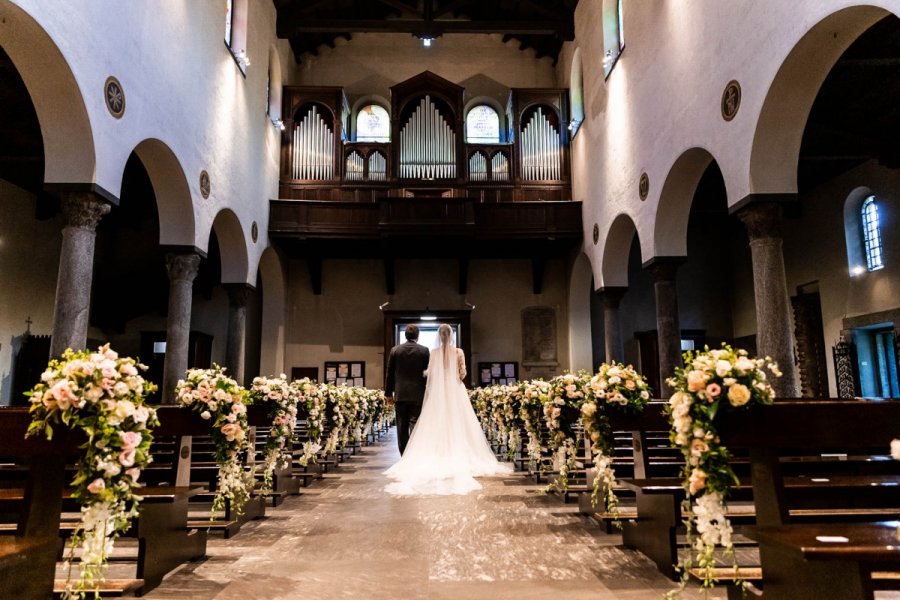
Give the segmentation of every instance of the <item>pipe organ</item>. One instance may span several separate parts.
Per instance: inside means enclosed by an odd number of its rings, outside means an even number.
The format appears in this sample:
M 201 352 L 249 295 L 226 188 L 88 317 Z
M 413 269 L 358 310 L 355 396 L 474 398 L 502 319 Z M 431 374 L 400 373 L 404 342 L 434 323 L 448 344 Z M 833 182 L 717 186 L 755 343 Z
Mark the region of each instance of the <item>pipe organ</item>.
M 429 95 L 424 96 L 409 119 L 400 131 L 399 148 L 400 163 L 399 178 L 436 179 L 448 179 L 456 177 L 456 134 L 446 122 Z
M 345 180 L 352 181 L 359 181 L 363 180 L 364 168 L 364 161 L 362 156 L 354 150 L 347 157 L 345 167 L 344 176 Z
M 488 179 L 487 166 L 487 161 L 484 154 L 480 152 L 476 152 L 469 158 L 469 180 L 474 181 L 485 181 Z
M 522 130 L 520 144 L 520 150 L 523 179 L 531 181 L 560 180 L 560 138 L 559 133 L 553 126 L 544 111 L 543 107 L 538 107 L 529 121 Z
M 284 87 L 282 114 L 289 116 L 282 137 L 280 198 L 371 202 L 386 197 L 474 197 L 486 202 L 502 201 L 571 200 L 568 148 L 568 100 L 566 90 L 510 88 L 506 109 L 498 111 L 501 130 L 499 142 L 466 141 L 466 110 L 480 104 L 466 101 L 464 88 L 427 71 L 390 87 L 390 107 L 386 107 L 390 121 L 390 138 L 383 141 L 354 142 L 356 113 L 368 105 L 358 100 L 353 111 L 341 87 L 291 86 Z
M 368 165 L 368 179 L 371 181 L 385 181 L 387 173 L 387 165 L 385 156 L 379 152 L 374 152 L 369 156 Z
M 295 122 L 292 145 L 292 173 L 294 179 L 309 180 L 329 180 L 333 178 L 334 142 L 333 132 L 320 113 L 318 106 L 313 104 L 299 122 Z

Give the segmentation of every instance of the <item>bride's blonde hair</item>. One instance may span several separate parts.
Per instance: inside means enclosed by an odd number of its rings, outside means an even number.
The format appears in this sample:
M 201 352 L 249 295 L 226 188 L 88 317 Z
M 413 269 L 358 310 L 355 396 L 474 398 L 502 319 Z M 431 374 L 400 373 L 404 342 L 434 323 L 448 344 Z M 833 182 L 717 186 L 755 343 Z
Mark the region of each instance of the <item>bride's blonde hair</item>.
M 440 342 L 442 353 L 442 357 L 445 369 L 450 367 L 450 358 L 452 342 L 452 329 L 448 324 L 444 323 L 439 326 L 438 331 L 438 335 Z

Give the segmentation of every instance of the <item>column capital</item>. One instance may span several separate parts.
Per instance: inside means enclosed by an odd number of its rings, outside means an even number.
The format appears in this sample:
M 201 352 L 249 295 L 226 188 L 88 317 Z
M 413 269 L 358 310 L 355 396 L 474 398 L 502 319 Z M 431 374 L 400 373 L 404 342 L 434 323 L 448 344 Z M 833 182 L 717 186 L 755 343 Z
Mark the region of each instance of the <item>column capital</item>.
M 686 262 L 687 257 L 677 256 L 656 256 L 643 263 L 642 267 L 651 273 L 655 282 L 670 281 L 674 281 L 679 267 Z
M 62 211 L 65 217 L 66 226 L 93 232 L 102 217 L 110 212 L 112 206 L 107 202 L 91 192 L 70 192 L 61 194 L 60 198 Z
M 245 283 L 230 283 L 226 284 L 222 284 L 227 293 L 229 300 L 229 306 L 236 308 L 242 308 L 246 307 L 247 302 L 251 293 L 254 291 L 254 287 Z
M 601 297 L 604 307 L 613 309 L 618 308 L 620 301 L 629 288 L 622 286 L 606 286 L 596 290 L 596 294 Z
M 166 266 L 170 282 L 179 281 L 193 282 L 198 273 L 201 256 L 195 253 L 166 253 Z
M 747 205 L 736 212 L 736 216 L 743 222 L 746 228 L 749 240 L 753 241 L 766 238 L 782 238 L 781 228 L 783 209 L 781 204 L 774 202 L 760 202 Z

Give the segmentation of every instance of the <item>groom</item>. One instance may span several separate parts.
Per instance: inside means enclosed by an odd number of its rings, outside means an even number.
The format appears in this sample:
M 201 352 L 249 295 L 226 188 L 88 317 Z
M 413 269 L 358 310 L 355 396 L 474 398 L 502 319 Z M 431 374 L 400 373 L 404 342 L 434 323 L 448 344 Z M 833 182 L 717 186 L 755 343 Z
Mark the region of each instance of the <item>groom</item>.
M 405 330 L 406 343 L 397 345 L 392 348 L 388 359 L 385 389 L 387 400 L 395 402 L 399 449 L 401 454 L 405 451 L 412 427 L 412 423 L 421 413 L 426 383 L 424 372 L 428 366 L 430 352 L 426 347 L 417 343 L 420 329 L 415 325 L 408 325 Z

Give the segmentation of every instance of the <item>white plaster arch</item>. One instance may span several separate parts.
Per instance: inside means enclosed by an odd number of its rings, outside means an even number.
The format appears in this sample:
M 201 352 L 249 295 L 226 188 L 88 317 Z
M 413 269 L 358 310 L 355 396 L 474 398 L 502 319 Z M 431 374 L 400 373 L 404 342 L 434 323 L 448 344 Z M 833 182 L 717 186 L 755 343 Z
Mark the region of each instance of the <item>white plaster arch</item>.
M 173 245 L 192 246 L 195 242 L 195 220 L 192 196 L 183 168 L 171 148 L 159 139 L 152 138 L 143 140 L 132 150 L 144 165 L 153 187 L 159 219 L 160 237 L 159 241 L 161 245 Z
M 749 167 L 749 189 L 751 193 L 793 193 L 797 191 L 797 174 L 800 145 L 810 110 L 824 80 L 843 52 L 865 31 L 890 12 L 886 9 L 870 5 L 858 5 L 843 8 L 824 17 L 805 33 L 793 47 L 779 68 L 765 96 L 753 133 Z
M 582 251 L 578 253 L 572 264 L 569 278 L 568 293 L 568 309 L 569 371 L 576 372 L 582 369 L 592 371 L 593 365 L 591 327 L 591 307 L 590 302 L 591 296 L 594 292 L 592 288 L 592 267 L 586 254 Z
M 246 283 L 251 281 L 255 284 L 256 273 L 254 268 L 252 281 L 250 277 L 247 244 L 239 218 L 231 209 L 224 208 L 218 212 L 213 222 L 210 234 L 215 231 L 219 247 L 221 259 L 221 283 Z M 207 248 L 209 238 L 207 236 Z
M 653 222 L 654 228 L 651 248 L 642 247 L 642 254 L 648 258 L 658 256 L 687 256 L 687 234 L 690 211 L 697 186 L 704 172 L 715 159 L 705 148 L 693 147 L 683 152 L 674 162 L 668 172 L 662 186 L 656 208 L 656 214 Z
M 601 273 L 602 277 L 598 289 L 602 287 L 628 287 L 628 264 L 631 245 L 634 237 L 638 236 L 640 243 L 640 238 L 634 221 L 631 216 L 625 213 L 620 213 L 613 220 L 604 239 L 601 267 Z
M 281 256 L 272 245 L 263 250 L 258 267 L 262 285 L 262 315 L 261 334 L 262 346 L 260 350 L 260 372 L 274 374 L 284 373 L 285 367 L 286 282 L 285 278 L 284 263 Z
M 0 44 L 9 56 L 19 73 L 31 97 L 39 122 L 43 141 L 45 161 L 44 183 L 91 183 L 95 181 L 96 159 L 93 131 L 82 93 L 70 67 L 60 50 L 45 30 L 24 10 L 8 0 L 0 0 L 0 18 L 4 22 L 0 28 Z

